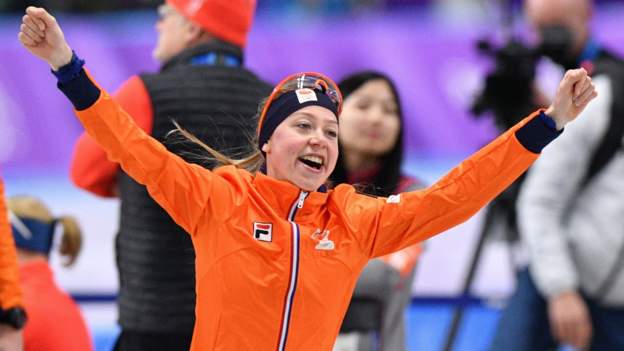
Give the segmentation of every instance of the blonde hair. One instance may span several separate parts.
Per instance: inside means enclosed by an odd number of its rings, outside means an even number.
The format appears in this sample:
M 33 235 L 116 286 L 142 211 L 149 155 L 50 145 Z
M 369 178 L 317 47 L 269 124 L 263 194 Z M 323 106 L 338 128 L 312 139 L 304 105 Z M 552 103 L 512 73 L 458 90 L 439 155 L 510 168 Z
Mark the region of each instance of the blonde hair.
M 192 133 L 180 126 L 176 121 L 172 121 L 176 128 L 169 134 L 178 133 L 184 137 L 187 140 L 198 146 L 208 153 L 208 155 L 192 155 L 198 157 L 203 158 L 210 163 L 216 162 L 218 166 L 223 166 L 232 165 L 238 168 L 246 169 L 248 171 L 255 174 L 261 167 L 265 161 L 264 157 L 256 145 L 257 143 L 257 138 L 246 136 L 252 151 L 240 158 L 231 158 L 213 148 L 202 141 Z M 257 121 L 269 98 L 264 98 L 259 104 L 255 118 Z
M 54 217 L 46 206 L 38 199 L 34 197 L 21 195 L 22 196 L 14 196 L 7 199 L 7 206 L 17 217 L 32 219 L 51 224 L 55 221 L 61 224 L 63 232 L 59 249 L 59 253 L 66 258 L 62 264 L 67 267 L 75 263 L 82 246 L 82 232 L 76 219 L 71 216 L 66 216 Z
M 214 161 L 220 166 L 232 165 L 236 167 L 245 169 L 252 173 L 254 173 L 258 171 L 264 162 L 264 158 L 259 150 L 256 148 L 248 155 L 241 158 L 231 158 L 216 150 L 203 142 L 196 136 L 187 130 L 181 127 L 178 123 L 174 121 L 176 128 L 173 132 L 176 132 L 180 134 L 188 140 L 197 145 L 207 152 L 211 156 L 203 156 L 208 158 L 208 161 Z

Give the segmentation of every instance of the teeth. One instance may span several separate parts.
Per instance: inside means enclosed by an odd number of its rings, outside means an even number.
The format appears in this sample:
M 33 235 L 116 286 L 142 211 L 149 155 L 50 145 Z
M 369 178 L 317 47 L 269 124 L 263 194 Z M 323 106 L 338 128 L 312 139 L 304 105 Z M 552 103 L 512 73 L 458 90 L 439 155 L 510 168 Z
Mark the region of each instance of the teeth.
M 323 160 L 322 158 L 317 156 L 308 155 L 306 156 L 302 156 L 301 159 L 316 163 L 320 165 L 323 165 Z

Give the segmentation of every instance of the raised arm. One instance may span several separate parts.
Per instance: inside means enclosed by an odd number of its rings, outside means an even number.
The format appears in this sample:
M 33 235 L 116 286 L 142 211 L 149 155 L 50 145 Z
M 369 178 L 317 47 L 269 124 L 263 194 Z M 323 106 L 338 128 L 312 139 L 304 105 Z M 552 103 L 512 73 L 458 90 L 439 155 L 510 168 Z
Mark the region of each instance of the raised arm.
M 78 117 L 88 133 L 106 152 L 109 159 L 120 164 L 124 171 L 139 183 L 146 185 L 151 196 L 189 233 L 194 234 L 199 220 L 206 219 L 206 214 L 213 219 L 226 220 L 233 211 L 234 203 L 245 190 L 244 173 L 230 172 L 232 176 L 227 178 L 218 176 L 200 166 L 189 164 L 179 157 L 167 151 L 163 145 L 140 129 L 133 119 L 102 89 L 97 86 L 82 67 L 83 62 L 71 51 L 56 20 L 42 8 L 28 7 L 19 34 L 20 41 L 30 52 L 48 63 L 59 80 L 58 86 L 68 97 L 74 105 Z M 218 194 L 219 200 L 211 195 Z
M 369 239 L 371 256 L 377 256 L 389 253 L 423 240 L 448 229 L 468 219 L 506 188 L 532 164 L 546 145 L 557 137 L 565 125 L 576 118 L 597 94 L 591 80 L 583 69 L 568 71 L 560 84 L 553 104 L 545 111 L 538 111 L 525 119 L 464 161 L 431 187 L 417 192 L 404 193 L 399 196 L 390 197 L 387 201 L 380 199 L 377 204 L 376 215 L 371 215 L 370 232 L 378 235 Z

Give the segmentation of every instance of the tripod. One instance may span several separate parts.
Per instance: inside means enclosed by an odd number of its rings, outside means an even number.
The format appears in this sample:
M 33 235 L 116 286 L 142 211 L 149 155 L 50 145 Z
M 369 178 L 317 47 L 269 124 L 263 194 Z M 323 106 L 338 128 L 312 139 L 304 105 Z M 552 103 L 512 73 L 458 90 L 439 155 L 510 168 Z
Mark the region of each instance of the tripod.
M 505 219 L 506 229 L 505 240 L 509 243 L 517 240 L 518 236 L 516 227 L 515 204 L 522 183 L 524 179 L 524 175 L 519 178 L 506 190 L 493 201 L 486 210 L 484 221 L 480 231 L 476 247 L 470 261 L 468 271 L 462 286 L 461 296 L 467 296 L 470 292 L 488 235 L 496 222 L 501 216 Z M 464 314 L 465 307 L 462 303 L 454 310 L 452 319 L 444 346 L 443 351 L 452 351 L 456 340 L 457 336 Z

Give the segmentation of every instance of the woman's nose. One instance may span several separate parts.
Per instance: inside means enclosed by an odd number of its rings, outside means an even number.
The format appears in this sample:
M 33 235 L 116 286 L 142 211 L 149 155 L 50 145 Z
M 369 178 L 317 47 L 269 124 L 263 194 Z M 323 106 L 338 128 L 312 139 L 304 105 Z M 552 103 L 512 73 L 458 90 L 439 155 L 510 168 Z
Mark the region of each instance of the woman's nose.
M 309 141 L 310 145 L 317 146 L 321 146 L 325 143 L 325 139 L 323 136 L 323 131 L 321 130 L 317 130 L 316 132 L 311 135 Z
M 370 110 L 367 117 L 370 122 L 375 124 L 376 123 L 380 122 L 383 118 L 383 112 L 381 108 L 377 107 L 375 107 Z

